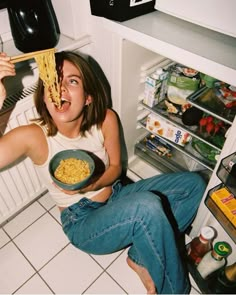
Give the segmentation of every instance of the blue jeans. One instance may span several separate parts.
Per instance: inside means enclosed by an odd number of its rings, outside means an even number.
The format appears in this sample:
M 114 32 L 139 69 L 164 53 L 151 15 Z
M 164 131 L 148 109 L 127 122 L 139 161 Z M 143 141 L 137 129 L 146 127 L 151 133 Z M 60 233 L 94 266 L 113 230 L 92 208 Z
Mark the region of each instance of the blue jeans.
M 146 179 L 124 186 L 118 181 L 113 186 L 113 193 L 107 202 L 101 203 L 84 198 L 77 203 L 65 209 L 61 214 L 61 219 L 64 232 L 74 246 L 90 254 L 108 254 L 129 247 L 128 254 L 131 260 L 144 267 L 149 271 L 159 294 L 185 294 L 189 293 L 190 289 L 189 281 L 182 264 L 176 244 L 176 236 L 163 204 L 163 197 L 169 204 L 179 231 L 182 232 L 190 225 L 194 218 L 205 189 L 205 184 L 201 177 L 197 174 L 189 172 L 177 173 L 163 174 Z M 155 194 L 156 190 L 162 194 Z

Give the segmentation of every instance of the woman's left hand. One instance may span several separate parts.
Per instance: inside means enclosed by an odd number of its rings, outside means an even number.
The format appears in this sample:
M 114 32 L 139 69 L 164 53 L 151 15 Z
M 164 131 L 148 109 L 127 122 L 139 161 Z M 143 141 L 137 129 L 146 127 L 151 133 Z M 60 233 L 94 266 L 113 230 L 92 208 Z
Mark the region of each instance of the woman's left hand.
M 78 190 L 72 190 L 74 191 L 68 190 L 63 189 L 57 185 L 55 184 L 57 183 L 53 183 L 54 186 L 61 191 L 66 194 L 70 195 L 79 194 L 77 193 L 82 194 L 83 194 L 87 192 L 96 190 L 95 187 L 94 183 L 82 188 Z

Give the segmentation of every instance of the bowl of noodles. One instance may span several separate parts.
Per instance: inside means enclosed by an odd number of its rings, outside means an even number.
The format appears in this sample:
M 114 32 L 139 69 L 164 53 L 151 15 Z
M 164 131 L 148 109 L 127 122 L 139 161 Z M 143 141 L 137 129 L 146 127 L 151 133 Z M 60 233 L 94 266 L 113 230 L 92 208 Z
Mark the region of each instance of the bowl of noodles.
M 65 190 L 78 190 L 87 185 L 88 185 L 89 181 L 93 175 L 95 168 L 95 163 L 92 157 L 86 151 L 82 150 L 72 149 L 64 150 L 59 152 L 53 156 L 49 163 L 49 172 L 54 183 L 61 188 Z

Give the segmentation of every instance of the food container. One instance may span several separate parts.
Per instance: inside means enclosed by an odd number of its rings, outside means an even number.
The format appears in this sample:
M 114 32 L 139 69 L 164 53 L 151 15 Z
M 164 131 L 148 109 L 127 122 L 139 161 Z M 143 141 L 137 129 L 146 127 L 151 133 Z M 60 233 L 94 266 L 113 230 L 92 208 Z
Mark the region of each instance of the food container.
M 164 119 L 163 118 L 152 113 L 150 113 L 147 118 L 146 124 L 146 128 L 152 132 L 152 133 L 165 138 L 173 142 L 178 145 L 183 146 L 191 140 L 191 137 L 189 133 L 174 125 Z
M 83 150 L 73 149 L 67 149 L 69 150 L 65 150 L 61 151 L 54 155 L 49 164 L 49 172 L 52 179 L 55 184 L 61 188 L 65 190 L 69 190 L 71 191 L 80 189 L 88 184 L 90 180 L 93 175 L 95 168 L 95 164 L 94 160 L 89 153 Z M 62 162 L 60 162 L 66 160 L 70 159 L 73 159 L 77 160 L 84 161 L 88 164 L 89 168 L 89 175 L 83 178 L 82 177 L 80 181 L 73 183 L 69 183 L 63 182 L 55 177 L 55 172 L 58 167 Z M 83 171 L 77 167 L 77 169 L 74 164 L 69 166 L 72 166 L 70 167 L 64 167 L 64 173 L 69 177 L 75 172 L 70 169 L 76 170 L 75 169 L 75 167 L 77 172 L 78 173 L 83 173 Z

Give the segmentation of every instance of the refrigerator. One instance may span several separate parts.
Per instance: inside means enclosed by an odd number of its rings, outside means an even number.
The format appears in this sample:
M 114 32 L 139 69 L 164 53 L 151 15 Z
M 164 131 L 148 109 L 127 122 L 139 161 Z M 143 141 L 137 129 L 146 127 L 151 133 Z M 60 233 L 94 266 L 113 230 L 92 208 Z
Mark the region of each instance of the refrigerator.
M 205 165 L 205 161 L 198 159 L 186 149 L 164 140 L 167 144 L 171 144 L 172 150 L 176 157 L 175 161 L 166 160 L 149 151 L 143 143 L 143 139 L 151 133 L 143 121 L 149 114 L 153 112 L 163 118 L 163 116 L 153 111 L 151 107 L 143 104 L 143 99 L 146 77 L 152 73 L 160 65 L 164 67 L 178 63 L 215 78 L 236 87 L 236 41 L 235 37 L 208 29 L 164 13 L 160 11 L 156 11 L 122 22 L 113 21 L 102 17 L 91 15 L 90 0 L 70 0 L 66 1 L 52 0 L 56 15 L 59 23 L 61 35 L 56 50 L 73 50 L 85 53 L 92 56 L 99 64 L 107 77 L 111 88 L 112 106 L 119 116 L 122 124 L 125 143 L 122 149 L 124 154 L 124 163 L 127 159 L 127 175 L 132 181 L 170 171 L 193 170 L 200 165 L 207 182 L 207 186 L 196 217 L 192 225 L 189 237 L 191 239 L 199 234 L 201 228 L 206 225 L 214 227 L 218 233 L 215 241 L 227 241 L 232 246 L 232 253 L 228 258 L 229 265 L 235 261 L 236 246 L 235 242 L 236 230 L 209 209 L 205 202 L 211 190 L 222 184 L 216 172 L 221 168 L 223 159 L 236 152 L 236 118 L 230 121 L 227 135 L 221 148 L 216 162 L 212 165 Z M 0 12 L 4 19 L 5 32 L 0 31 L 3 41 L 2 48 L 10 55 L 15 55 L 19 53 L 12 40 L 6 12 L 3 8 Z M 22 74 L 22 80 L 19 87 L 26 89 L 30 87 L 36 82 L 37 70 L 35 64 L 31 64 L 21 68 Z M 13 96 L 16 89 L 12 90 L 9 84 L 9 90 Z M 38 191 L 42 192 L 42 186 L 40 185 Z M 194 131 L 191 137 L 195 137 Z M 18 211 L 14 209 L 14 214 Z
M 134 180 L 169 171 L 169 169 L 178 170 L 177 165 L 168 165 L 168 160 L 164 165 L 160 158 L 148 153 L 139 142 L 149 133 L 140 122 L 144 117 L 152 111 L 142 103 L 145 86 L 145 79 L 158 65 L 165 64 L 179 63 L 227 83 L 231 85 L 236 85 L 235 72 L 236 68 L 235 57 L 236 39 L 231 36 L 199 26 L 159 11 L 156 11 L 121 23 L 94 16 L 91 17 L 91 27 L 93 39 L 92 50 L 93 54 L 101 64 L 107 75 L 111 84 L 113 107 L 118 113 L 122 122 L 128 155 L 128 168 L 127 175 Z M 223 146 L 220 150 L 217 162 L 203 171 L 208 173 L 207 187 L 190 233 L 191 238 L 199 234 L 201 227 L 208 225 L 214 226 L 218 233 L 216 240 L 224 240 L 229 242 L 233 249 L 233 254 L 228 257 L 229 262 L 234 261 L 235 253 L 235 239 L 236 233 L 235 229 L 227 231 L 204 203 L 210 191 L 222 183 L 216 173 L 221 166 L 221 160 L 236 152 L 236 120 L 233 119 Z M 178 165 L 182 161 L 197 165 L 187 149 L 179 149 L 181 158 L 177 160 Z M 194 170 L 193 167 L 187 167 L 186 170 Z

